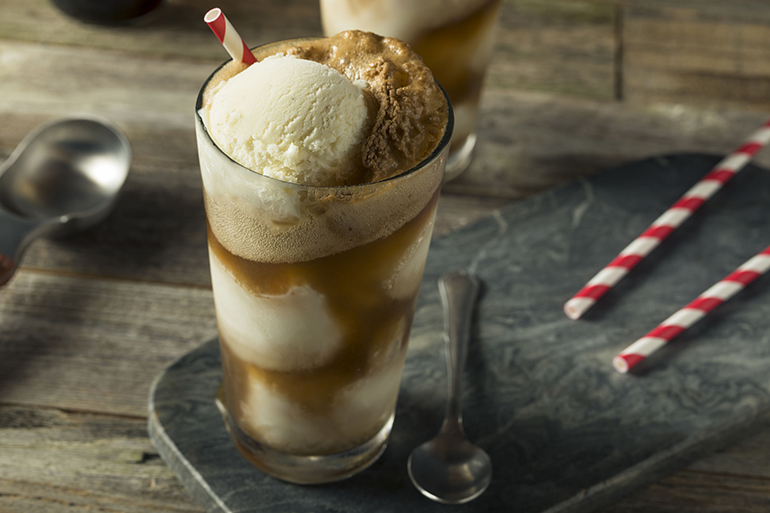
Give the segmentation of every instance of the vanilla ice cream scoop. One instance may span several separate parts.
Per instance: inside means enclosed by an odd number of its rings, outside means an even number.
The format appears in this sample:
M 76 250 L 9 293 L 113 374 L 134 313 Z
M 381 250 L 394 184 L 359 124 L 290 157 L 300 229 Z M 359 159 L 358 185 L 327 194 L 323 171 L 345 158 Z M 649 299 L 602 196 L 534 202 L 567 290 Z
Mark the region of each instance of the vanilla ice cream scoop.
M 275 55 L 254 64 L 242 72 L 220 84 L 212 91 L 210 103 L 206 106 L 209 132 L 212 138 L 222 150 L 241 165 L 279 180 L 309 185 L 326 186 L 345 184 L 347 177 L 358 163 L 368 115 L 362 89 L 333 68 L 316 62 L 283 55 Z

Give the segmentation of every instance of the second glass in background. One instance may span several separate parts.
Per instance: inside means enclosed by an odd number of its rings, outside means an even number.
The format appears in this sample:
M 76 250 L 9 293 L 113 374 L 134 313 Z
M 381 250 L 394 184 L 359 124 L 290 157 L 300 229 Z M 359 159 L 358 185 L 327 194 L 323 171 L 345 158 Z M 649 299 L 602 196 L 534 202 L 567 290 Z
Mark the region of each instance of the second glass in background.
M 449 97 L 454 111 L 455 125 L 444 181 L 454 179 L 469 166 L 476 141 L 475 126 L 482 86 L 494 44 L 494 33 L 502 0 L 320 0 L 321 11 L 324 31 L 327 36 L 349 29 L 359 29 L 406 41 L 424 60 Z

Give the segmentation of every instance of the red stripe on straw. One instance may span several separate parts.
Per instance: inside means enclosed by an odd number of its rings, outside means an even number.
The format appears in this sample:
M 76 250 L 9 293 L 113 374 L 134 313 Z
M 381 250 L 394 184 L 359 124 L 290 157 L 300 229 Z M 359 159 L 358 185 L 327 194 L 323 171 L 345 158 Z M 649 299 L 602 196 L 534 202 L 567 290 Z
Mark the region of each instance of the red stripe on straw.
M 711 311 L 724 302 L 722 299 L 710 297 L 699 297 L 692 301 L 687 307 L 688 308 L 700 310 L 707 312 Z
M 639 237 L 649 237 L 661 239 L 664 239 L 668 236 L 674 231 L 674 227 L 663 225 L 657 226 L 652 226 L 643 232 Z M 640 261 L 643 257 L 638 257 Z
M 600 297 L 605 294 L 610 287 L 603 285 L 597 285 L 593 286 L 589 286 L 585 287 L 574 296 L 579 297 L 587 298 L 596 299 Z
M 669 340 L 680 334 L 685 329 L 679 326 L 658 326 L 650 332 L 647 336 L 652 337 L 664 338 Z
M 620 373 L 625 373 L 677 336 L 696 323 L 704 316 L 728 300 L 770 269 L 770 245 L 714 285 L 686 306 L 678 311 L 643 337 L 628 347 L 613 359 L 613 365 Z
M 735 174 L 735 170 L 720 168 L 722 169 L 715 169 L 706 175 L 703 180 L 712 180 L 717 181 L 724 184 L 732 178 Z
M 242 42 L 243 50 L 242 49 L 243 54 L 242 61 L 245 64 L 249 65 L 254 64 L 257 60 L 251 51 L 245 43 L 246 42 Z
M 215 16 L 211 21 L 208 13 L 207 15 L 206 22 L 220 42 L 224 42 L 225 35 L 226 29 L 226 24 L 225 17 L 222 13 L 220 9 L 216 8 L 209 11 L 212 17 Z
M 759 274 L 754 271 L 736 271 L 726 278 L 727 280 L 740 283 L 745 286 L 755 280 L 759 275 Z
M 631 268 L 638 264 L 641 259 L 638 255 L 620 255 L 614 259 L 607 267 L 621 267 L 630 269 Z
M 740 147 L 720 162 L 703 178 L 687 191 L 684 195 L 644 232 L 620 253 L 621 256 L 632 255 L 637 257 L 633 264 L 625 266 L 625 272 L 616 272 L 621 267 L 613 267 L 612 262 L 589 281 L 592 289 L 590 295 L 585 291 L 585 287 L 564 304 L 565 314 L 572 319 L 578 319 L 601 297 L 688 218 L 740 170 L 746 165 L 754 154 L 770 142 L 770 120 L 751 135 Z M 608 268 L 615 269 L 613 273 L 603 273 Z M 597 288 L 601 284 L 605 288 Z M 639 240 L 646 237 L 645 241 Z M 682 215 L 683 209 L 686 215 Z M 654 243 L 650 244 L 650 238 Z
M 644 360 L 645 356 L 637 354 L 630 353 L 616 356 L 613 362 L 614 366 L 621 372 L 625 373 L 640 362 Z
M 739 148 L 736 152 L 745 153 L 753 157 L 763 146 L 762 144 L 755 142 L 751 142 L 746 144 L 745 144 Z
M 706 200 L 702 198 L 696 197 L 688 197 L 679 199 L 671 208 L 681 208 L 689 210 L 694 211 L 704 204 Z
M 219 8 L 213 8 L 204 15 L 204 20 L 208 25 L 227 51 L 235 61 L 250 65 L 257 61 L 253 54 L 224 14 Z

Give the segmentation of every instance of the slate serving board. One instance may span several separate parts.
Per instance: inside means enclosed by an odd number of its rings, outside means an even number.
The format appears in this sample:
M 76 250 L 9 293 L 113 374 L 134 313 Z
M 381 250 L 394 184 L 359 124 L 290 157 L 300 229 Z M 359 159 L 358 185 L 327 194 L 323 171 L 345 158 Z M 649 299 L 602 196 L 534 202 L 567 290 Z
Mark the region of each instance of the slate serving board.
M 712 156 L 682 155 L 636 162 L 518 203 L 478 223 L 433 241 L 423 282 L 391 442 L 383 457 L 368 470 L 344 482 L 319 486 L 290 485 L 268 477 L 248 464 L 231 444 L 213 400 L 221 375 L 217 340 L 209 341 L 171 365 L 153 384 L 149 404 L 149 433 L 159 452 L 200 503 L 212 512 L 437 512 L 449 509 L 422 497 L 409 483 L 405 461 L 413 448 L 434 435 L 440 426 L 446 392 L 441 311 L 436 280 L 447 269 L 464 266 L 477 274 L 483 283 L 465 375 L 465 425 L 469 437 L 488 451 L 494 464 L 493 483 L 483 496 L 470 504 L 450 507 L 455 512 L 585 512 L 613 502 L 626 493 L 729 441 L 767 418 L 770 407 L 770 275 L 760 279 L 626 376 L 612 369 L 611 357 L 770 243 L 770 172 L 750 165 L 580 320 L 571 322 L 562 312 L 563 303 L 719 160 Z

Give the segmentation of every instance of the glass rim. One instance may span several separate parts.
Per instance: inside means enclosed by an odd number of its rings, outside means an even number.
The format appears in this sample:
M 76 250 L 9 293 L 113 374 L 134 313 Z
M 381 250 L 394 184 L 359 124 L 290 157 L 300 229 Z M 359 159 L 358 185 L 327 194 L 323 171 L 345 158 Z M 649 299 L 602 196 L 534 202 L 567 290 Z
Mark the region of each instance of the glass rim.
M 195 105 L 195 114 L 196 122 L 200 124 L 203 133 L 208 141 L 215 147 L 218 152 L 235 165 L 248 172 L 276 182 L 282 184 L 310 189 L 318 189 L 341 190 L 369 187 L 375 185 L 383 184 L 409 176 L 428 166 L 434 161 L 448 148 L 454 127 L 454 115 L 452 105 L 446 92 L 439 82 L 434 78 L 434 82 L 444 96 L 447 106 L 447 123 L 443 134 L 437 145 L 427 157 L 414 166 L 398 174 L 379 181 L 352 185 L 323 186 L 284 181 L 261 173 L 245 166 L 236 161 L 220 148 L 211 136 L 200 112 L 202 107 L 203 94 L 208 84 L 219 71 L 226 65 L 232 61 L 227 59 L 213 71 L 204 82 L 198 94 Z M 254 50 L 283 43 L 307 41 L 322 39 L 321 37 L 307 37 L 280 40 L 256 46 L 250 49 Z

